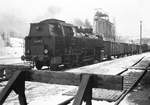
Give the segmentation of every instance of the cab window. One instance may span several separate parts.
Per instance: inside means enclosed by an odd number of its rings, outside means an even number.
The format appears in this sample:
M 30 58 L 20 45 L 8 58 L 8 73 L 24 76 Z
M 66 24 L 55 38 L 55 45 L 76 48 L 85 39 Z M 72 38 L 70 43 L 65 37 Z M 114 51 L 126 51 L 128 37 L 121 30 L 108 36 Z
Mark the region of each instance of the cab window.
M 74 34 L 72 27 L 66 26 L 62 27 L 64 28 L 64 32 L 65 36 L 70 36 L 71 38 Z
M 62 35 L 61 32 L 61 28 L 59 24 L 49 24 L 49 32 L 51 36 L 58 36 Z

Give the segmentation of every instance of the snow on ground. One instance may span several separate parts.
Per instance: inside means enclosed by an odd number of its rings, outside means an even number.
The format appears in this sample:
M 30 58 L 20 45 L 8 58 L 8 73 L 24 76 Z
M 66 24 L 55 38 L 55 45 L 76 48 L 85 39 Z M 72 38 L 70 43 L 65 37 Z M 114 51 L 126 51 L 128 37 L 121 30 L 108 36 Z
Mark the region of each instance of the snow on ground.
M 32 82 L 26 82 L 26 94 L 28 105 L 46 105 L 51 104 L 56 105 L 60 103 L 69 98 L 71 97 L 62 95 L 62 93 L 64 93 L 70 90 L 74 89 L 74 87 L 72 86 L 65 86 L 52 84 L 48 84 Z M 142 57 L 145 56 L 150 56 L 150 53 L 146 53 L 142 54 L 126 57 L 109 61 L 104 62 L 92 65 L 82 67 L 73 69 L 71 69 L 67 72 L 73 72 L 78 73 L 83 72 L 87 73 L 86 72 L 102 74 L 112 74 L 114 75 L 123 70 L 127 67 L 131 66 L 133 64 Z M 10 97 L 7 99 L 4 105 L 19 105 L 17 97 L 14 93 L 11 93 Z M 142 104 L 137 104 L 137 102 L 134 102 L 134 99 L 128 100 L 132 96 L 131 93 L 127 99 L 120 104 L 123 105 L 145 105 L 144 103 Z M 100 101 L 96 101 L 92 100 L 93 105 L 101 105 L 99 104 L 106 105 L 114 105 L 114 102 L 110 103 L 112 102 Z M 134 95 L 135 99 L 136 100 L 138 96 Z
M 0 53 L 0 58 L 3 58 L 10 57 L 8 58 L 13 57 L 21 57 L 22 56 L 24 51 L 23 47 L 23 43 L 24 41 L 23 40 L 25 39 L 15 38 L 10 38 L 10 42 L 12 46 L 11 47 L 7 47 L 1 46 Z
M 136 60 L 138 60 L 143 57 L 146 56 L 150 56 L 150 53 L 142 53 L 144 54 L 135 55 L 126 57 L 113 60 L 100 63 L 88 66 L 86 66 L 82 67 L 69 70 L 68 72 L 84 73 L 89 73 L 102 74 L 115 75 L 123 70 L 128 67 L 132 65 L 138 61 Z
M 5 45 L 1 46 L 0 47 L 1 47 L 0 50 L 0 64 L 5 64 L 20 63 L 24 61 L 21 61 L 21 57 L 24 53 L 24 47 L 23 49 L 24 43 L 24 39 L 18 38 L 10 38 L 10 42 L 11 46 L 5 47 L 3 46 Z

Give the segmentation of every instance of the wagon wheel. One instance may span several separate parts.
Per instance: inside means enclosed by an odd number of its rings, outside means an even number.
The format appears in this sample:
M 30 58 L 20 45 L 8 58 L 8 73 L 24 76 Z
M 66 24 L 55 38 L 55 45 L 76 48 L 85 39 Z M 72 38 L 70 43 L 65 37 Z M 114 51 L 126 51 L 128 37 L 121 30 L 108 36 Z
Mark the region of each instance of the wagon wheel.
M 35 64 L 36 68 L 39 70 L 41 70 L 42 66 L 43 66 L 41 62 L 37 61 Z

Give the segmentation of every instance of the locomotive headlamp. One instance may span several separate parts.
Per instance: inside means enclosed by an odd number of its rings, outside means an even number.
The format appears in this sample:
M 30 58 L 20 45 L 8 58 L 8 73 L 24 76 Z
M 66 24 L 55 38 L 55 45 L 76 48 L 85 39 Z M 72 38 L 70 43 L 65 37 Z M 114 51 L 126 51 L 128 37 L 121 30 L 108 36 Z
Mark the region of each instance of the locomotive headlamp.
M 29 49 L 25 52 L 28 54 L 30 54 L 30 50 Z
M 44 54 L 48 54 L 48 49 L 44 49 Z
M 38 26 L 36 26 L 36 30 L 40 30 L 40 27 Z

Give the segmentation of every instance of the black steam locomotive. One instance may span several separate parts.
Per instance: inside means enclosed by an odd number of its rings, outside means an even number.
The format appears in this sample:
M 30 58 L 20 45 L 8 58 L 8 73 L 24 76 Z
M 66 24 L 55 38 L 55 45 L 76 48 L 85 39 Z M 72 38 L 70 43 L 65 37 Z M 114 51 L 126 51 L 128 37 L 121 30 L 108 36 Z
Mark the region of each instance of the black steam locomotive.
M 111 58 L 111 56 L 115 56 L 119 57 L 125 55 L 134 54 L 139 53 L 139 45 L 123 43 L 118 43 L 110 41 L 104 41 L 102 37 L 101 36 L 97 34 L 93 34 L 92 29 L 86 29 L 78 28 L 73 25 L 60 20 L 54 19 L 47 19 L 49 20 L 45 20 L 38 23 L 32 23 L 30 29 L 29 35 L 25 38 L 25 54 L 22 58 L 23 60 L 35 62 L 34 63 L 37 69 L 41 69 L 43 65 L 44 66 L 50 66 L 51 70 L 55 70 L 56 69 L 61 65 L 68 66 L 66 67 L 71 67 L 77 65 L 82 65 L 96 61 L 101 61 L 104 57 L 107 58 Z
M 85 62 L 90 62 L 95 60 L 95 59 L 99 61 L 102 59 L 102 54 L 104 51 L 103 42 L 102 38 L 94 35 L 93 36 L 91 30 L 83 29 L 79 29 L 71 24 L 69 24 L 63 21 L 55 19 L 49 19 L 40 22 L 31 24 L 29 35 L 25 38 L 25 54 L 22 58 L 27 61 L 32 61 L 34 62 L 37 69 L 41 69 L 43 65 L 44 66 L 49 66 L 52 68 L 50 69 L 55 69 L 60 65 L 71 66 L 83 64 Z

